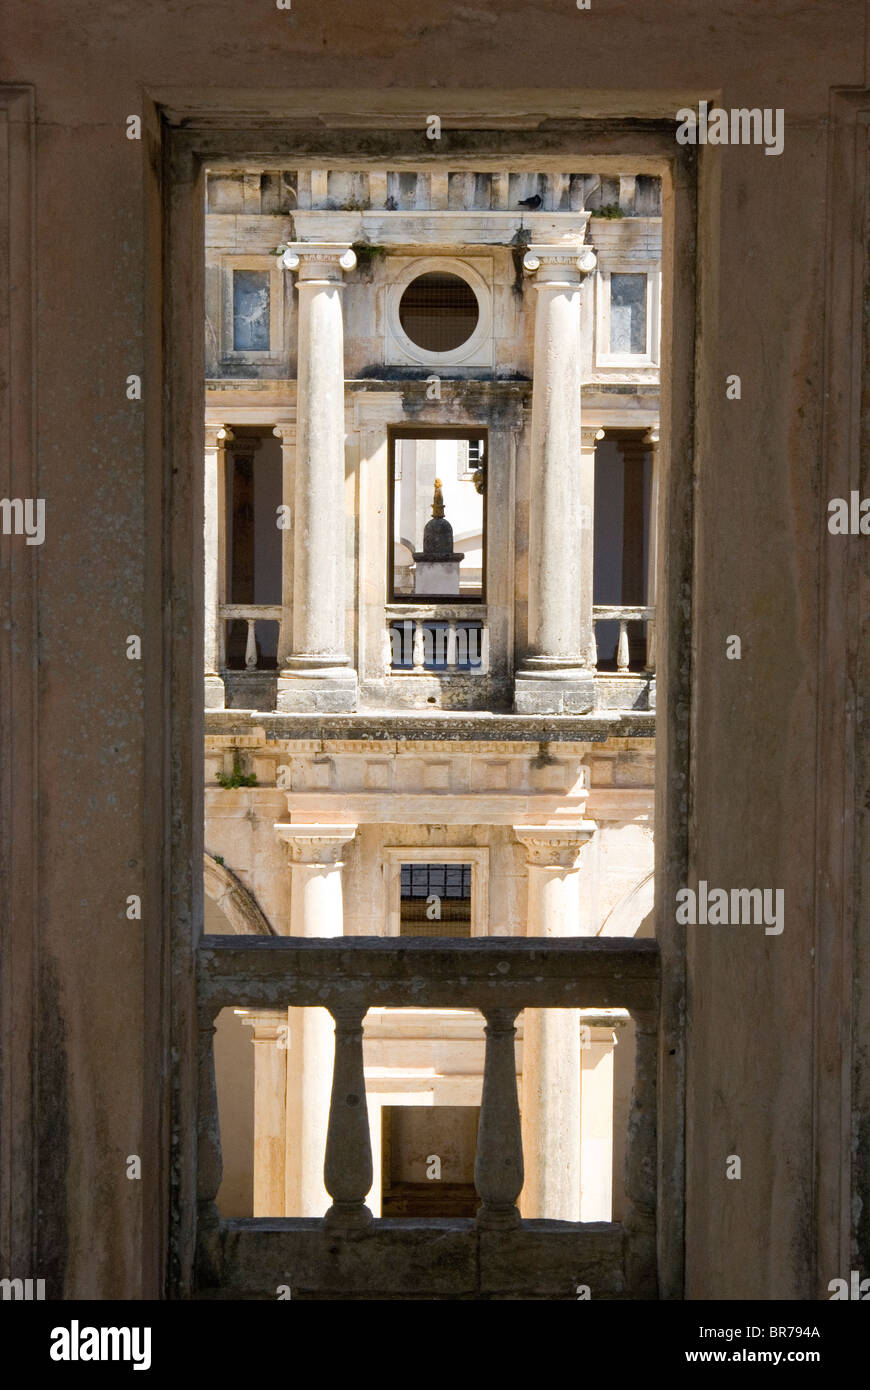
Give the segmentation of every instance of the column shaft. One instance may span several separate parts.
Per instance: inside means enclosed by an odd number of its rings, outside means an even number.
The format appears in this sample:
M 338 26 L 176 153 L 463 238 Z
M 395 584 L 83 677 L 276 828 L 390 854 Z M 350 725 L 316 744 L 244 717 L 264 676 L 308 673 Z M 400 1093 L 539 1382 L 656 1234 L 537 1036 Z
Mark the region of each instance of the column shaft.
M 659 435 L 657 427 L 648 432 L 647 439 L 650 449 L 651 465 L 648 533 L 646 589 L 645 604 L 652 607 L 656 606 L 656 588 L 658 537 L 658 495 L 659 489 L 658 466 L 658 453 Z M 656 642 L 657 623 L 654 617 L 647 623 L 647 640 L 646 669 L 655 673 L 657 663 Z M 655 706 L 654 694 L 651 707 Z
M 522 1125 L 525 1180 L 520 1204 L 523 1217 L 576 1221 L 580 1220 L 581 1162 L 581 1066 L 579 1009 L 525 1009 L 523 1019 L 523 1096 Z M 518 838 L 525 844 L 529 855 L 527 935 L 547 937 L 580 935 L 577 854 L 595 831 L 592 823 L 570 828 L 514 827 Z
M 285 522 L 281 531 L 281 602 L 282 612 L 277 659 L 279 671 L 284 669 L 293 652 L 293 566 L 294 548 L 293 544 L 295 504 L 295 472 L 296 426 L 280 424 L 274 428 L 273 434 L 281 440 L 282 452 L 282 505 L 288 509 L 289 524 Z
M 224 625 L 219 609 L 225 601 L 226 556 L 225 551 L 225 441 L 233 435 L 223 426 L 207 425 L 204 464 L 204 633 L 205 708 L 223 708 L 225 703 L 224 683 L 220 673 L 224 665 Z
M 582 521 L 592 500 L 587 479 L 581 476 L 581 280 L 595 264 L 594 252 L 576 242 L 572 245 L 531 245 L 523 262 L 527 270 L 536 272 L 534 375 L 532 407 L 529 538 L 528 652 L 517 675 L 515 697 L 517 712 L 587 712 L 594 704 L 591 608 L 591 567 L 583 564 L 584 540 L 591 540 L 591 525 L 584 539 Z
M 297 427 L 293 529 L 293 593 L 292 650 L 279 674 L 277 705 L 280 710 L 350 711 L 357 705 L 356 675 L 346 650 L 346 582 L 344 405 L 344 358 L 341 296 L 343 271 L 356 265 L 350 246 L 296 243 L 284 255 L 284 264 L 299 269 L 297 404 Z
M 288 1024 L 286 1012 L 264 1011 L 253 1015 L 250 1021 L 253 1025 L 253 1041 L 255 1048 L 253 1217 L 281 1217 L 285 1215 L 286 1077 L 288 1049 Z
M 325 1007 L 290 1008 L 287 1073 L 286 1166 L 285 1214 L 304 1217 L 323 1216 L 331 1204 L 323 1179 L 334 1059 L 334 1034 L 331 1014 Z M 343 935 L 342 863 L 339 857 L 347 841 L 353 838 L 357 826 L 325 826 L 278 824 L 275 831 L 291 846 L 291 936 L 333 937 Z

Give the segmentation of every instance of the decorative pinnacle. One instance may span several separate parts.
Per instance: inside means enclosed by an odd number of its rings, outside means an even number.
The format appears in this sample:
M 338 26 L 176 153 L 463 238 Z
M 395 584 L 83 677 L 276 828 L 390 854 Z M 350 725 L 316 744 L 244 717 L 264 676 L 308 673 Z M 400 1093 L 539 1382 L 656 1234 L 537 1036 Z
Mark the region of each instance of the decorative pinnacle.
M 432 507 L 432 516 L 440 518 L 444 517 L 445 511 L 442 488 L 442 481 L 436 477 L 434 485 L 434 493 Z

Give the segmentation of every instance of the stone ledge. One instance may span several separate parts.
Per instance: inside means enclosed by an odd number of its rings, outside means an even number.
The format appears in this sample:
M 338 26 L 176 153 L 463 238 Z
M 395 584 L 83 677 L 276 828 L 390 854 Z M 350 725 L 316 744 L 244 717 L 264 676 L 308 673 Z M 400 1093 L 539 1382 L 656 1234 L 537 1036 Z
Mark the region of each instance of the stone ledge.
M 350 1235 L 326 1230 L 315 1219 L 241 1219 L 223 1222 L 217 1232 L 200 1239 L 201 1268 L 220 1273 L 220 1288 L 201 1288 L 196 1296 L 276 1299 L 279 1285 L 290 1285 L 292 1298 L 413 1298 L 538 1297 L 577 1300 L 576 1285 L 589 1284 L 592 1299 L 626 1298 L 624 1267 L 624 1229 L 616 1223 L 566 1223 L 554 1221 L 527 1221 L 513 1231 L 495 1233 L 479 1230 L 473 1220 L 433 1218 L 426 1220 L 378 1218 L 364 1233 Z
M 655 713 L 650 711 L 612 712 L 578 716 L 495 714 L 488 712 L 363 712 L 345 715 L 274 713 L 255 710 L 206 710 L 205 731 L 207 735 L 249 736 L 254 728 L 262 732 L 266 742 L 290 739 L 323 742 L 352 739 L 375 745 L 393 741 L 498 741 L 547 744 L 605 742 L 614 738 L 655 738 Z

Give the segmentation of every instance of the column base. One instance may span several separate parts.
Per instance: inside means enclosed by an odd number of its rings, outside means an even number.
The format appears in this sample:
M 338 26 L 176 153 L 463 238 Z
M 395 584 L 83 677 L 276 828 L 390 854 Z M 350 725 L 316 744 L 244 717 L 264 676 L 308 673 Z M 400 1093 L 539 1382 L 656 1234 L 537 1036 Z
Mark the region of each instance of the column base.
M 279 672 L 277 684 L 276 709 L 280 712 L 296 713 L 301 712 L 342 713 L 355 712 L 358 707 L 359 695 L 357 674 L 351 667 L 322 667 L 310 670 L 284 669 Z
M 225 686 L 224 681 L 220 676 L 207 674 L 204 679 L 204 709 L 225 709 Z
M 526 668 L 516 672 L 514 692 L 514 709 L 517 714 L 584 714 L 594 712 L 595 702 L 594 672 L 589 669 L 573 668 L 548 671 L 534 668 Z

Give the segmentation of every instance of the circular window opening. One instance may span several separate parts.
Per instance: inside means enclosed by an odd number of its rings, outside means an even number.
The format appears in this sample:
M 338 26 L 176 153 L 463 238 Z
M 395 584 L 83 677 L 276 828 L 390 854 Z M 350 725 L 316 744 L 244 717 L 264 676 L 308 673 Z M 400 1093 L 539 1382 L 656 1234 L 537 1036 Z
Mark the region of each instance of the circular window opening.
M 476 295 L 467 282 L 459 276 L 451 273 L 431 272 L 419 276 L 409 284 L 402 295 L 399 306 L 399 319 L 403 330 L 416 346 L 428 352 L 447 352 L 462 346 L 474 334 L 479 318 L 479 308 Z

